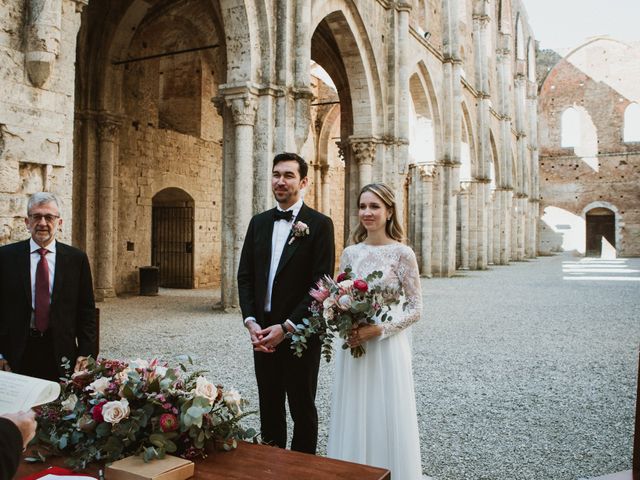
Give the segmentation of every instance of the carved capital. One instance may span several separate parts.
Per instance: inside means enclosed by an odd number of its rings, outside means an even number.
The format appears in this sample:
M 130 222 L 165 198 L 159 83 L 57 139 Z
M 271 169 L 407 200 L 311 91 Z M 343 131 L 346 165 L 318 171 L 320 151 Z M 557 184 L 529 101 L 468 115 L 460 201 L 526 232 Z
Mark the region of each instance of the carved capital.
M 225 101 L 223 97 L 219 96 L 212 97 L 211 101 L 214 105 L 219 116 L 223 116 L 224 110 Z
M 335 143 L 338 149 L 338 156 L 340 160 L 344 163 L 345 161 L 345 154 L 347 150 L 346 150 L 348 147 L 348 143 L 343 141 L 337 141 Z
M 352 139 L 350 143 L 351 143 L 351 147 L 358 165 L 368 164 L 372 164 L 375 157 L 376 150 L 377 146 L 377 142 L 372 139 L 365 140 L 363 139 Z
M 235 125 L 254 125 L 257 108 L 257 103 L 253 95 L 243 95 L 245 96 L 238 97 L 226 98 L 226 103 L 231 109 L 233 120 Z
M 103 115 L 98 118 L 98 137 L 101 142 L 113 142 L 115 141 L 121 125 L 122 124 L 120 120 L 112 116 Z

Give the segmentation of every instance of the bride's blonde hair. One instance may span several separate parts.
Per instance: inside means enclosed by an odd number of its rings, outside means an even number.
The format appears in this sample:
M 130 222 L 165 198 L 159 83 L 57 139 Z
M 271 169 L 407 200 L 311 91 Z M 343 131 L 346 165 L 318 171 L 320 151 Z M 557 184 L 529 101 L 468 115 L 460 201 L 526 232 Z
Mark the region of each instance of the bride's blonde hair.
M 392 189 L 386 183 L 373 183 L 364 186 L 361 190 L 358 197 L 357 206 L 359 208 L 361 196 L 366 192 L 370 192 L 377 196 L 386 206 L 391 212 L 391 218 L 386 222 L 385 229 L 387 236 L 401 243 L 404 237 L 403 229 L 397 217 L 395 195 Z M 351 236 L 355 244 L 364 241 L 367 237 L 367 231 L 360 222 Z

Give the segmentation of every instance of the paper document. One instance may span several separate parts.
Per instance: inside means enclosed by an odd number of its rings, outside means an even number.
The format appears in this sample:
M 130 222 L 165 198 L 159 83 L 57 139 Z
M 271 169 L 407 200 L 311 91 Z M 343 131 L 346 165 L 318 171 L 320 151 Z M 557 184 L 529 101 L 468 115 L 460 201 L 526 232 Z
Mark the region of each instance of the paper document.
M 57 399 L 60 393 L 60 385 L 55 382 L 17 374 L 0 370 L 0 414 L 9 413 L 15 413 L 21 411 L 27 411 L 35 406 L 51 402 Z

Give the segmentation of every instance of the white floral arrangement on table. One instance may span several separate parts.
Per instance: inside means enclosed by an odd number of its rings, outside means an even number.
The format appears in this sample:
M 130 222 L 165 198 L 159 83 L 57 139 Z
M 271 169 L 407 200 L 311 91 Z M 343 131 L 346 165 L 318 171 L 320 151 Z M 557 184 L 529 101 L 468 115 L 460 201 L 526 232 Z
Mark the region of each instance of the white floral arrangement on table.
M 292 226 L 292 234 L 291 238 L 288 243 L 290 246 L 294 242 L 296 238 L 301 238 L 305 236 L 309 235 L 310 231 L 308 225 L 301 221 L 296 221 Z
M 35 456 L 26 459 L 32 461 L 44 461 L 46 452 L 67 456 L 67 464 L 75 469 L 84 469 L 89 462 L 109 462 L 131 455 L 140 454 L 146 461 L 164 457 L 167 452 L 187 458 L 205 457 L 209 447 L 220 447 L 227 450 L 237 447 L 237 440 L 255 439 L 257 433 L 252 429 L 243 429 L 239 420 L 254 412 L 242 412 L 246 402 L 237 391 L 212 384 L 200 370 L 187 375 L 187 368 L 182 364 L 175 368 L 155 360 L 148 362 L 140 359 L 127 363 L 118 360 L 90 359 L 87 369 L 63 380 L 61 396 L 56 401 L 39 407 L 37 414 L 38 426 L 38 445 Z M 39 450 L 43 445 L 47 452 Z

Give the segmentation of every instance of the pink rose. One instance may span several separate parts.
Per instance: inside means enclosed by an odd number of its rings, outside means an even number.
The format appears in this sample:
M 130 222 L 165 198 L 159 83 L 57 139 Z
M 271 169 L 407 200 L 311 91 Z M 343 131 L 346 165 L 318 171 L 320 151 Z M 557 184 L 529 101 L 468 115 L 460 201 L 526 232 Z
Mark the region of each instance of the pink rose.
M 91 412 L 93 420 L 97 422 L 103 422 L 104 420 L 102 412 L 104 405 L 108 402 L 105 400 L 94 406 Z
M 176 430 L 180 427 L 177 419 L 175 415 L 167 413 L 161 415 L 159 420 L 160 428 L 163 432 L 171 432 Z
M 362 292 L 367 292 L 368 290 L 368 286 L 367 282 L 361 279 L 354 280 L 353 287 L 356 289 Z

